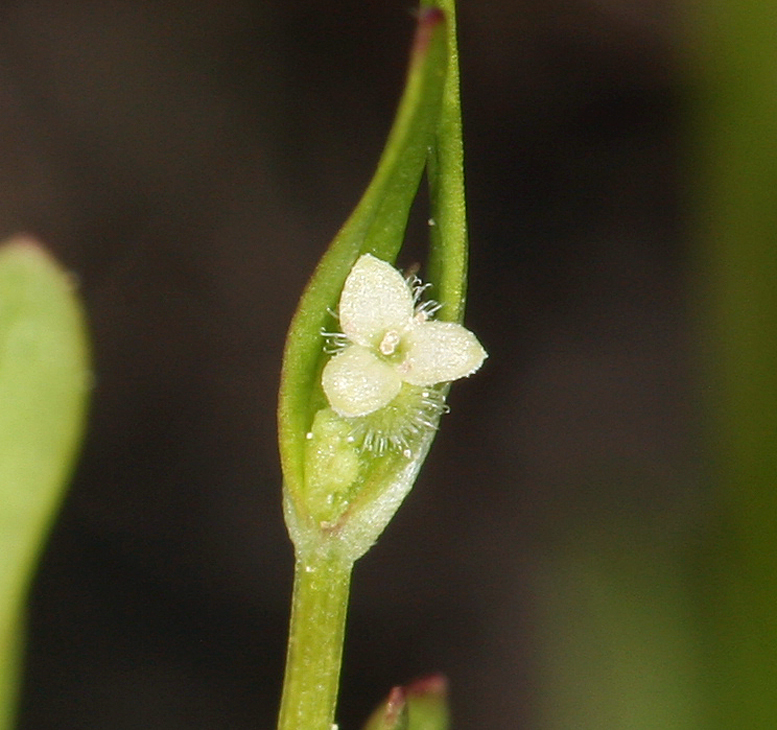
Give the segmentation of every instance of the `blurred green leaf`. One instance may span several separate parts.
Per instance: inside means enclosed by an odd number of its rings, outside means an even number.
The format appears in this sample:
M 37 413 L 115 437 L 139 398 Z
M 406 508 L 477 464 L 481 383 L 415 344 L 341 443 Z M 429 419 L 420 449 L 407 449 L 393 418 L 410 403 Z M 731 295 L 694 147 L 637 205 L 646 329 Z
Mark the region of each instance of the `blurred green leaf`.
M 773 3 L 715 0 L 692 7 L 688 48 L 696 76 L 693 139 L 696 167 L 693 171 L 696 237 L 695 262 L 700 276 L 695 280 L 700 332 L 707 337 L 701 354 L 706 355 L 704 393 L 709 408 L 705 424 L 710 436 L 717 518 L 703 554 L 706 582 L 700 604 L 708 620 L 704 633 L 714 714 L 710 728 L 777 728 L 777 85 L 775 81 L 777 17 Z
M 704 704 L 690 600 L 675 538 L 663 523 L 660 529 L 643 518 L 640 522 L 611 515 L 587 519 L 584 524 L 568 529 L 558 544 L 548 543 L 532 574 L 533 615 L 531 636 L 538 650 L 533 662 L 538 679 L 533 705 L 537 726 L 545 730 L 624 728 L 631 730 L 701 730 Z
M 21 642 L 22 607 L 37 558 L 70 473 L 83 426 L 89 375 L 84 319 L 69 276 L 32 239 L 16 238 L 0 246 L 0 526 L 0 721 L 0 727 L 9 727 L 14 707 Z

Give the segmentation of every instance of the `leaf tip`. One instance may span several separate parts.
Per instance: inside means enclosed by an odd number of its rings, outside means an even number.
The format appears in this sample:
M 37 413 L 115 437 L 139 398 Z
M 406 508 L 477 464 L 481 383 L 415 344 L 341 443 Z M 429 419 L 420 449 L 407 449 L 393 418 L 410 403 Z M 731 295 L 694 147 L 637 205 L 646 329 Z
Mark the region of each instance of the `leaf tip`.
M 23 255 L 25 254 L 50 257 L 43 244 L 36 238 L 28 234 L 24 233 L 14 235 L 0 242 L 0 249 L 4 252 L 16 252 Z
M 29 262 L 55 271 L 65 273 L 63 266 L 52 254 L 44 243 L 34 236 L 27 233 L 19 233 L 0 241 L 0 256 L 7 261 Z
M 436 31 L 445 21 L 445 14 L 441 8 L 432 6 L 421 8 L 418 14 L 418 24 L 413 48 L 414 54 L 424 55 Z

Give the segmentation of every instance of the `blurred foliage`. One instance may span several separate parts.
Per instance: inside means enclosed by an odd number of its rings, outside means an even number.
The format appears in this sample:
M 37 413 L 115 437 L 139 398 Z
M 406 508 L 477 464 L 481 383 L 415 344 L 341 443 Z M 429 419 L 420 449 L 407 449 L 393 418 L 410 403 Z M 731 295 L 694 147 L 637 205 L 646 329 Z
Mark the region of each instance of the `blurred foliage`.
M 695 214 L 696 260 L 700 277 L 696 284 L 700 332 L 703 337 L 704 383 L 716 500 L 716 522 L 703 553 L 702 604 L 708 621 L 704 626 L 713 710 L 712 728 L 771 728 L 777 725 L 777 463 L 777 87 L 775 83 L 777 18 L 771 3 L 716 0 L 697 9 L 690 24 L 698 105 L 693 119 Z
M 609 519 L 582 527 L 539 561 L 533 585 L 539 615 L 534 634 L 538 653 L 535 661 L 541 681 L 537 727 L 547 730 L 618 728 L 633 730 L 701 730 L 704 713 L 704 701 L 694 624 L 694 611 L 684 568 L 686 552 L 674 535 L 661 537 L 655 525 L 645 526 L 632 521 Z
M 661 527 L 601 513 L 591 524 L 578 517 L 568 538 L 538 561 L 535 573 L 536 657 L 540 694 L 537 704 L 537 725 L 544 730 L 568 728 L 673 728 L 688 730 L 765 729 L 777 726 L 777 357 L 777 43 L 777 16 L 771 3 L 716 0 L 686 10 L 680 76 L 686 90 L 684 178 L 690 242 L 689 268 L 695 384 L 704 448 L 701 459 L 705 487 L 690 523 Z

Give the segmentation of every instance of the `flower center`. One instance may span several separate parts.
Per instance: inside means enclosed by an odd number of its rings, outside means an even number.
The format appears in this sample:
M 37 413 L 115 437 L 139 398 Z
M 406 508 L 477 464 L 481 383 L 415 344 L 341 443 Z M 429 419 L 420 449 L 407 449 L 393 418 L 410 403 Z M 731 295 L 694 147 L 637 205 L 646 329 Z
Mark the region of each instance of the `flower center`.
M 397 347 L 400 341 L 400 333 L 396 330 L 388 330 L 379 344 L 379 351 L 385 356 L 389 356 L 395 353 Z

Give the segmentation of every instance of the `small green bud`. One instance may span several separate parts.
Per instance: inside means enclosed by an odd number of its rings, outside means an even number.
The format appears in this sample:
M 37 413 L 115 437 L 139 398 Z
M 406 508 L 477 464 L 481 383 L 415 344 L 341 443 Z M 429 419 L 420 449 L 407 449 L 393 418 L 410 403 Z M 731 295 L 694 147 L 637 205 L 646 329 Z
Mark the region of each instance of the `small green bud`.
M 353 442 L 352 427 L 330 408 L 323 408 L 316 413 L 311 430 L 306 434 L 304 491 L 306 503 L 311 515 L 324 526 L 335 523 L 348 505 L 348 496 L 350 489 L 359 476 L 360 466 L 359 454 Z
M 433 675 L 416 680 L 405 687 L 394 687 L 385 701 L 377 707 L 362 730 L 448 730 L 450 725 L 447 693 L 447 680 L 441 675 Z
M 401 687 L 393 687 L 387 699 L 376 708 L 362 730 L 408 730 L 408 709 L 405 689 Z

